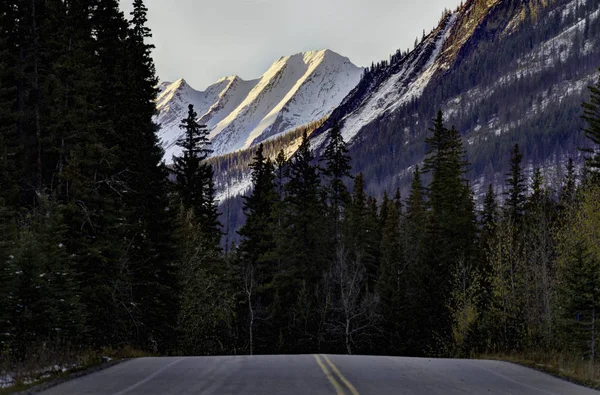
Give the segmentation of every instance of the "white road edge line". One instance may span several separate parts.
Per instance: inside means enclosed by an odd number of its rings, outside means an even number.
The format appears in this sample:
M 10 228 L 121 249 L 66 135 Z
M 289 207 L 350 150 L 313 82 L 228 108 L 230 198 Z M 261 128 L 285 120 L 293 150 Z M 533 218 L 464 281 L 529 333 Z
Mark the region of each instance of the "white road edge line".
M 488 368 L 474 364 L 475 367 L 486 371 L 503 379 L 530 389 L 532 390 L 550 395 L 561 395 L 558 393 L 552 392 L 547 390 L 530 385 L 514 379 L 498 372 L 496 372 Z M 535 371 L 539 373 L 541 372 Z
M 145 379 L 141 380 L 127 388 L 119 392 L 112 394 L 115 395 L 123 395 L 140 386 L 151 380 L 169 368 L 187 358 L 184 357 L 176 360 L 165 366 L 147 377 Z

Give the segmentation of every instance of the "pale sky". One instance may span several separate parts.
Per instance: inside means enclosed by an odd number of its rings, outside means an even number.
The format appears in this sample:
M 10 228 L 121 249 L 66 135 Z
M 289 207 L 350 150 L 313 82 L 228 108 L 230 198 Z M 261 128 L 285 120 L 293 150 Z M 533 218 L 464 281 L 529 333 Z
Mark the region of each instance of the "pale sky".
M 279 57 L 312 50 L 329 49 L 347 57 L 358 66 L 368 66 L 371 62 L 386 59 L 398 49 L 412 48 L 416 37 L 421 37 L 424 28 L 428 32 L 436 26 L 445 8 L 454 10 L 461 0 L 146 0 L 145 4 L 149 8 L 148 23 L 154 36 L 152 42 L 156 47 L 154 55 L 158 75 L 162 81 L 174 81 L 183 77 L 194 88 L 202 90 L 222 77 L 235 74 L 247 80 L 259 77 Z M 131 9 L 132 0 L 119 0 L 127 18 Z

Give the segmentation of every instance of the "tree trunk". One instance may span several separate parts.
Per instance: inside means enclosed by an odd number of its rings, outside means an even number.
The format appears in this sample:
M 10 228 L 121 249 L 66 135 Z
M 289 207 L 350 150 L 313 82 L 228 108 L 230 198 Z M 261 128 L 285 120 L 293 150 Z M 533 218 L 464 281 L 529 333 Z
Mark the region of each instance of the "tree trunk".
M 347 353 L 348 355 L 352 355 L 352 353 L 350 341 L 350 319 L 346 319 L 345 334 L 346 343 Z
M 591 347 L 591 361 L 594 362 L 595 360 L 595 306 L 592 310 L 592 328 Z

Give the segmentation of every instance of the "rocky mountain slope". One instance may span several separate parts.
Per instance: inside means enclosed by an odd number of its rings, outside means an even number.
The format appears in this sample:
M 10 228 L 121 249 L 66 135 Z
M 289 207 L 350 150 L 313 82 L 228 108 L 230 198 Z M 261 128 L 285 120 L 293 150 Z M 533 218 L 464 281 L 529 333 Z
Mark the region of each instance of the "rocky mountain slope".
M 445 112 L 448 124 L 454 124 L 461 131 L 472 167 L 468 175 L 477 193 L 492 182 L 501 190 L 511 147 L 519 142 L 530 172 L 535 167 L 544 168 L 548 182 L 555 182 L 560 178 L 562 165 L 569 156 L 579 160 L 578 148 L 586 143 L 581 132 L 580 103 L 587 98 L 587 85 L 598 77 L 597 68 L 600 64 L 600 0 L 470 0 L 454 12 L 446 13 L 438 26 L 409 54 L 398 52 L 388 61 L 375 65 L 333 113 L 329 121 L 312 135 L 314 147 L 322 147 L 333 118 L 341 120 L 344 136 L 350 142 L 355 171 L 365 172 L 369 191 L 378 196 L 397 187 L 406 190 L 415 165 L 422 162 L 426 149 L 424 142 L 431 120 L 439 108 Z
M 364 70 L 352 64 L 349 59 L 329 50 L 307 52 L 280 58 L 257 80 L 245 81 L 237 76 L 225 77 L 203 91 L 197 91 L 191 87 L 182 79 L 172 83 L 162 83 L 157 101 L 158 114 L 155 121 L 161 125 L 160 135 L 166 152 L 167 163 L 180 152 L 175 143 L 182 132 L 179 128 L 180 121 L 187 115 L 187 107 L 189 103 L 194 104 L 200 122 L 207 125 L 211 130 L 212 148 L 217 156 L 253 146 L 259 142 L 283 134 L 300 126 L 322 118 L 338 106 L 359 81 Z

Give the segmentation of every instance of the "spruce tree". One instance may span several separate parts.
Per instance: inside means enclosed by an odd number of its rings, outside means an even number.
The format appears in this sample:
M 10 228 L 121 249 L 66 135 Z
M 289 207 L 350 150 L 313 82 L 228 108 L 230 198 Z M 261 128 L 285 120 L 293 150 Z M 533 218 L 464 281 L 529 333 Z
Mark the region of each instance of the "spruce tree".
M 562 209 L 572 207 L 575 202 L 577 186 L 577 177 L 574 164 L 572 158 L 569 158 L 568 162 L 566 166 L 566 173 L 563 180 L 561 189 L 559 195 L 559 204 Z
M 522 172 L 522 156 L 518 144 L 515 144 L 510 161 L 510 171 L 507 175 L 508 192 L 506 193 L 507 197 L 505 204 L 505 208 L 508 214 L 514 223 L 519 226 L 521 218 L 524 212 L 524 207 L 526 199 L 526 184 L 524 176 Z
M 379 278 L 377 284 L 377 291 L 381 299 L 381 308 L 386 341 L 382 351 L 388 354 L 397 354 L 405 351 L 402 337 L 406 329 L 405 323 L 408 318 L 406 315 L 407 311 L 406 300 L 408 273 L 404 259 L 405 255 L 403 250 L 400 215 L 394 202 L 385 199 L 383 204 L 387 205 L 387 214 L 383 228 L 381 248 L 381 266 Z
M 595 85 L 589 87 L 590 95 L 589 101 L 583 104 L 584 113 L 582 117 L 587 124 L 587 126 L 584 130 L 586 137 L 589 139 L 593 146 L 584 150 L 588 155 L 586 159 L 586 165 L 597 172 L 600 168 L 600 153 L 598 150 L 598 146 L 600 146 L 600 79 Z
M 424 170 L 432 174 L 432 180 L 429 186 L 429 202 L 431 209 L 426 240 L 426 256 L 420 268 L 420 283 L 422 287 L 423 320 L 426 334 L 424 347 L 435 347 L 433 342 L 443 339 L 448 339 L 451 333 L 451 317 L 446 303 L 450 298 L 452 290 L 453 274 L 459 262 L 470 262 L 474 256 L 474 244 L 476 236 L 475 218 L 471 192 L 463 177 L 468 165 L 459 132 L 453 126 L 450 130 L 444 126 L 443 115 L 441 110 L 434 121 L 431 136 L 426 139 L 428 147 Z
M 404 254 L 404 260 L 406 264 L 406 276 L 407 282 L 406 293 L 407 297 L 406 314 L 407 318 L 406 323 L 406 334 L 404 338 L 403 345 L 407 353 L 417 354 L 422 351 L 421 346 L 423 335 L 422 324 L 419 320 L 422 307 L 420 297 L 419 269 L 425 257 L 425 242 L 428 214 L 427 209 L 426 192 L 422 182 L 420 168 L 416 165 L 409 194 L 406 204 L 406 215 L 402 225 L 403 241 L 402 247 Z
M 252 170 L 252 191 L 249 195 L 244 197 L 244 205 L 243 209 L 246 216 L 246 223 L 239 232 L 242 239 L 240 250 L 243 259 L 253 266 L 259 264 L 261 258 L 268 254 L 273 250 L 274 226 L 273 222 L 274 218 L 273 214 L 274 206 L 277 197 L 275 187 L 275 179 L 274 168 L 272 162 L 264 156 L 264 147 L 261 143 L 258 148 L 255 156 L 250 166 Z M 267 282 L 271 281 L 273 273 L 271 273 Z
M 223 270 L 219 270 L 226 264 L 220 253 L 206 240 L 206 236 L 200 227 L 192 209 L 187 209 L 181 204 L 178 213 L 178 225 L 177 235 L 179 251 L 180 279 L 180 306 L 176 323 L 177 333 L 177 353 L 185 355 L 203 355 L 226 354 L 234 351 L 234 339 L 231 333 L 236 312 L 236 293 L 234 287 L 237 283 Z
M 194 110 L 194 106 L 191 103 L 188 108 L 188 116 L 182 120 L 180 127 L 184 132 L 183 136 L 177 140 L 176 144 L 183 149 L 182 156 L 174 157 L 174 172 L 176 176 L 176 188 L 180 199 L 185 208 L 194 209 L 194 214 L 198 217 L 204 212 L 205 202 L 205 178 L 203 172 L 202 163 L 211 151 L 206 147 L 209 143 L 208 135 L 209 133 L 204 125 L 200 125 L 197 121 L 197 114 Z
M 320 232 L 323 226 L 324 210 L 324 203 L 321 197 L 320 177 L 317 166 L 313 164 L 314 158 L 306 132 L 298 149 L 290 159 L 288 167 L 285 202 L 286 206 L 284 263 L 282 269 L 282 274 L 277 286 L 279 290 L 280 306 L 286 310 L 286 315 L 294 337 L 298 337 L 296 345 L 305 344 L 306 349 L 314 349 L 315 345 L 313 335 L 317 330 L 316 310 L 314 308 L 316 301 L 316 294 L 315 290 L 325 268 L 325 252 L 323 246 L 326 241 Z
M 525 205 L 526 209 L 523 219 L 523 253 L 527 264 L 525 270 L 527 279 L 524 293 L 527 295 L 526 313 L 528 329 L 528 337 L 530 341 L 540 343 L 547 347 L 552 340 L 554 323 L 554 312 L 549 301 L 554 297 L 555 269 L 555 242 L 554 221 L 557 208 L 555 203 L 545 185 L 541 169 L 535 168 L 531 182 L 531 188 L 532 192 Z
M 600 306 L 600 199 L 600 188 L 593 186 L 582 192 L 581 202 L 573 212 L 567 214 L 559 231 L 557 247 L 558 257 L 558 276 L 561 287 L 560 292 L 563 302 L 562 318 L 568 341 L 585 356 L 593 361 L 597 353 L 596 347 L 597 339 L 597 317 Z
M 270 322 L 265 318 L 273 307 L 274 295 L 272 291 L 273 282 L 278 270 L 276 245 L 277 219 L 275 212 L 278 199 L 275 183 L 275 171 L 273 163 L 264 156 L 264 147 L 261 143 L 250 166 L 252 170 L 252 191 L 249 195 L 244 197 L 244 205 L 243 209 L 246 216 L 246 223 L 239 232 L 242 239 L 239 250 L 242 267 L 242 280 L 245 292 L 245 301 L 244 306 L 248 306 L 248 310 L 244 314 L 248 316 L 249 344 L 251 354 L 258 349 L 269 350 L 269 344 L 277 340 L 272 337 L 273 329 L 269 326 Z
M 384 228 L 388 218 L 390 214 L 389 212 L 390 204 L 390 200 L 387 192 L 384 192 L 383 198 L 381 203 L 379 217 L 379 228 L 383 229 Z
M 400 188 L 398 188 L 395 193 L 393 201 L 397 211 L 400 215 L 403 213 L 403 206 L 401 193 Z
M 343 212 L 349 201 L 349 195 L 344 180 L 350 177 L 350 172 L 351 168 L 347 145 L 344 141 L 337 119 L 328 133 L 328 143 L 322 156 L 321 161 L 325 161 L 325 167 L 322 172 L 329 180 L 329 184 L 327 189 L 328 201 L 330 207 L 333 232 L 337 241 L 341 236 L 340 222 Z
M 488 233 L 492 232 L 497 222 L 498 218 L 498 204 L 496 199 L 496 195 L 494 189 L 493 184 L 490 184 L 484 198 L 484 203 L 483 210 L 481 214 L 481 220 L 482 228 L 484 233 Z
M 313 163 L 314 158 L 307 135 L 304 132 L 301 145 L 290 160 L 288 176 L 289 180 L 286 185 L 288 207 L 290 211 L 289 216 L 292 234 L 293 248 L 291 257 L 298 263 L 297 267 L 300 271 L 300 278 L 316 280 L 323 268 L 319 266 L 320 259 L 318 255 L 322 252 L 318 250 L 323 238 L 317 237 L 319 226 L 322 220 L 322 213 L 323 203 L 320 197 L 320 179 L 318 169 Z
M 174 227 L 172 216 L 167 210 L 171 185 L 168 179 L 168 171 L 162 161 L 164 152 L 157 137 L 158 126 L 154 122 L 157 79 L 151 53 L 153 46 L 145 43 L 152 36 L 147 26 L 147 9 L 142 0 L 134 0 L 132 18 L 125 43 L 129 65 L 126 70 L 125 86 L 126 92 L 124 99 L 127 103 L 127 120 L 122 120 L 118 126 L 123 129 L 120 154 L 126 164 L 127 183 L 132 192 L 127 194 L 124 204 L 128 206 L 129 215 L 134 225 L 130 237 L 136 252 L 132 257 L 133 287 L 132 291 L 135 303 L 141 311 L 142 332 L 139 340 L 144 348 L 156 349 L 165 352 L 175 345 L 172 341 L 177 311 L 177 282 L 175 260 L 175 244 L 172 238 Z

